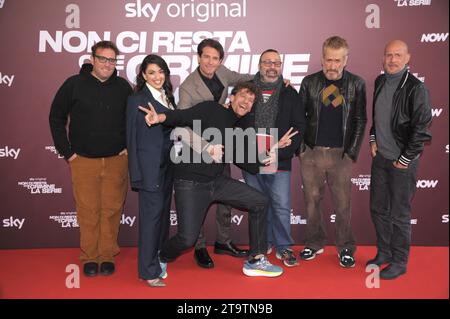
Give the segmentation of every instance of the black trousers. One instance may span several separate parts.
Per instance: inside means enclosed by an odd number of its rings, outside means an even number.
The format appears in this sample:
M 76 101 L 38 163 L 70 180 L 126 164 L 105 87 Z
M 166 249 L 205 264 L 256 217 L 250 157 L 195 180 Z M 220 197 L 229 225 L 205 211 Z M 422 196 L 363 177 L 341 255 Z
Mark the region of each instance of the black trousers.
M 267 213 L 269 202 L 268 198 L 262 193 L 246 184 L 228 177 L 221 176 L 210 182 L 204 183 L 188 180 L 176 179 L 174 183 L 175 195 L 175 201 L 177 210 L 178 230 L 177 234 L 164 244 L 163 248 L 160 253 L 160 257 L 162 261 L 169 262 L 174 260 L 185 250 L 194 246 L 198 237 L 200 229 L 204 221 L 210 205 L 215 202 L 219 202 L 228 205 L 249 211 L 249 232 L 250 254 L 254 256 L 260 254 L 265 254 L 267 249 L 267 231 L 266 227 Z
M 392 257 L 394 263 L 400 264 L 406 266 L 408 261 L 411 238 L 411 202 L 416 190 L 416 177 L 418 165 L 418 159 L 412 161 L 409 165 L 407 169 L 398 169 L 393 166 L 393 160 L 386 159 L 378 152 L 372 162 L 371 173 L 370 206 L 372 219 L 376 232 L 378 253 L 387 257 Z
M 218 203 L 216 210 L 216 223 L 217 229 L 216 238 L 216 242 L 223 244 L 231 241 L 230 235 L 231 225 L 231 219 L 232 215 L 231 211 L 232 209 L 229 205 L 225 205 Z M 205 248 L 207 240 L 205 235 L 203 225 L 200 230 L 199 236 L 195 246 L 196 249 Z M 231 177 L 231 165 L 226 163 L 223 173 L 224 177 Z

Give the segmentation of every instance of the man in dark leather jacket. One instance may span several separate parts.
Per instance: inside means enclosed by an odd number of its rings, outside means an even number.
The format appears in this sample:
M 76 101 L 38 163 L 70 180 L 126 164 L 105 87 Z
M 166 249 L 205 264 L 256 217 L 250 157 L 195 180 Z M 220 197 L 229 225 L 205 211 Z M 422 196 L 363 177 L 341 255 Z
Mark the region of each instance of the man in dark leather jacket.
M 372 220 L 375 226 L 377 238 L 377 254 L 375 258 L 368 261 L 366 265 L 370 264 L 380 266 L 386 263 L 390 264 L 380 272 L 380 279 L 394 279 L 406 272 L 409 253 L 411 233 L 411 201 L 416 189 L 416 183 L 417 169 L 419 157 L 424 148 L 424 143 L 431 140 L 429 129 L 432 117 L 428 91 L 420 81 L 410 73 L 407 66 L 410 56 L 406 43 L 399 40 L 394 40 L 386 44 L 383 63 L 385 73 L 376 79 L 373 103 L 373 123 L 370 133 L 370 147 L 372 156 L 370 206 Z
M 306 77 L 302 82 L 300 90 L 300 98 L 306 112 L 306 128 L 300 154 L 300 164 L 305 200 L 305 205 L 308 217 L 306 240 L 306 246 L 299 255 L 302 260 L 311 260 L 318 254 L 322 253 L 326 240 L 325 228 L 320 209 L 322 199 L 324 195 L 326 180 L 329 186 L 335 207 L 336 219 L 336 244 L 341 267 L 355 267 L 354 253 L 356 246 L 350 223 L 351 217 L 351 177 L 352 163 L 356 161 L 363 138 L 367 120 L 366 113 L 366 92 L 364 80 L 344 69 L 348 58 L 348 46 L 346 40 L 336 36 L 326 40 L 323 45 L 322 70 Z

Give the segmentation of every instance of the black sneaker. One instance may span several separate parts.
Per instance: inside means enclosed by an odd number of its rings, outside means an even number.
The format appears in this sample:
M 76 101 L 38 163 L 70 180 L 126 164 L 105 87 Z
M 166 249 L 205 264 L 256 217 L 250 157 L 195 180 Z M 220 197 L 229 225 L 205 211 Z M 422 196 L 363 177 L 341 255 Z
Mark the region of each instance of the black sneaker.
M 355 260 L 353 256 L 353 252 L 349 249 L 345 248 L 338 254 L 340 262 L 340 265 L 345 268 L 351 268 L 355 266 Z
M 276 254 L 276 258 L 283 261 L 284 265 L 288 266 L 286 267 L 291 267 L 299 265 L 298 261 L 294 254 L 294 252 L 290 249 L 286 249 L 280 252 L 277 251 Z
M 324 252 L 324 249 L 318 249 L 318 250 L 307 247 L 305 247 L 300 253 L 299 255 L 302 260 L 311 260 L 315 258 L 317 254 L 320 254 Z

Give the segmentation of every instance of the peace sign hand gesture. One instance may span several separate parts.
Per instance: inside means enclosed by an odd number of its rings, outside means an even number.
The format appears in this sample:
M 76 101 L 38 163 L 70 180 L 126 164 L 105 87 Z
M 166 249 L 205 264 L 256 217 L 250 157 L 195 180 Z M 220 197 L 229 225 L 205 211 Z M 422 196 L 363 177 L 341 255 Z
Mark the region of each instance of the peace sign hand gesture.
M 153 106 L 149 101 L 148 104 L 149 108 L 141 107 L 143 106 L 138 106 L 138 108 L 142 111 L 146 113 L 145 120 L 148 126 L 151 126 L 165 121 L 165 115 L 163 114 L 158 114 L 155 110 Z

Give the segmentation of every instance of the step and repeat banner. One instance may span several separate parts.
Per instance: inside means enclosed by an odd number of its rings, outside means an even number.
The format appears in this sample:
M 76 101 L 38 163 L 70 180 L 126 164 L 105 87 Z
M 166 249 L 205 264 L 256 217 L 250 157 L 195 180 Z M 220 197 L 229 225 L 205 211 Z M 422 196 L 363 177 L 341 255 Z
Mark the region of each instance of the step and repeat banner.
M 448 245 L 449 197 L 448 89 L 449 85 L 448 0 L 282 0 L 276 1 L 254 0 L 62 0 L 0 0 L 0 191 L 1 197 L 0 220 L 0 248 L 75 247 L 79 245 L 79 233 L 68 165 L 55 150 L 48 125 L 49 109 L 55 93 L 65 79 L 78 72 L 83 62 L 89 59 L 91 45 L 102 39 L 115 41 L 121 53 L 117 66 L 119 74 L 133 84 L 137 68 L 145 55 L 152 53 L 160 54 L 169 64 L 177 97 L 179 84 L 197 67 L 196 47 L 203 38 L 211 37 L 220 41 L 225 49 L 224 63 L 228 68 L 243 73 L 256 73 L 260 53 L 269 48 L 277 49 L 283 55 L 283 74 L 297 90 L 305 76 L 321 69 L 321 45 L 328 36 L 338 35 L 347 39 L 350 49 L 347 69 L 365 79 L 367 85 L 368 115 L 369 120 L 364 144 L 358 161 L 353 167 L 352 188 L 352 224 L 358 244 L 375 244 L 375 236 L 369 209 L 370 169 L 371 160 L 368 145 L 368 131 L 371 123 L 373 82 L 382 70 L 382 57 L 385 43 L 393 39 L 401 39 L 408 43 L 411 55 L 410 69 L 430 90 L 433 110 L 432 142 L 426 146 L 421 160 L 412 212 L 412 240 L 415 245 Z M 302 245 L 307 222 L 304 205 L 298 159 L 293 161 L 291 225 L 295 241 Z M 138 209 L 137 194 L 129 190 L 121 221 L 120 245 L 136 246 Z M 248 243 L 247 213 L 233 209 L 232 224 L 232 239 L 241 244 Z M 334 243 L 334 220 L 333 206 L 328 191 L 323 204 L 323 216 L 327 223 L 330 244 Z M 211 207 L 206 223 L 206 232 L 209 244 L 215 240 L 215 207 Z M 173 204 L 171 215 L 171 233 L 175 233 L 177 222 L 176 209 Z M 242 178 L 239 169 L 233 166 L 233 177 Z

